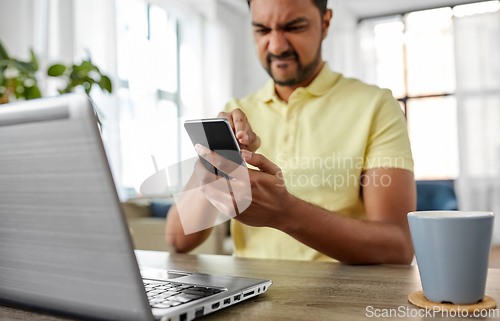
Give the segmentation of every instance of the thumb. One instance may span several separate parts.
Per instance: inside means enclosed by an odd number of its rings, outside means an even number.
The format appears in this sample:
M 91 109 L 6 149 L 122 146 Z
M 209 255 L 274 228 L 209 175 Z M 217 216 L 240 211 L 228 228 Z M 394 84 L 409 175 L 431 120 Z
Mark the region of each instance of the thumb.
M 242 150 L 242 154 L 244 158 L 245 162 L 260 169 L 260 171 L 265 172 L 272 175 L 276 175 L 281 172 L 281 169 L 277 165 L 273 163 L 264 156 L 260 154 L 253 153 L 247 150 Z

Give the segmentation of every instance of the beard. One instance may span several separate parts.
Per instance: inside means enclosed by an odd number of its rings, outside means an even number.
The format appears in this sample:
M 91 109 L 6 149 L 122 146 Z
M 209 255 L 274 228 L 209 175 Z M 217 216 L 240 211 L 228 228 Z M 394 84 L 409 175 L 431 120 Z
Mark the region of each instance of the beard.
M 270 52 L 266 58 L 266 64 L 265 68 L 269 75 L 274 81 L 276 85 L 288 87 L 300 85 L 309 79 L 313 74 L 318 66 L 321 62 L 321 45 L 320 45 L 317 52 L 314 60 L 310 63 L 306 65 L 302 64 L 298 55 L 295 51 L 291 50 L 285 52 L 279 55 L 273 55 Z M 289 77 L 285 79 L 278 80 L 273 74 L 271 66 L 272 58 L 279 59 L 285 59 L 293 57 L 297 64 L 296 75 Z

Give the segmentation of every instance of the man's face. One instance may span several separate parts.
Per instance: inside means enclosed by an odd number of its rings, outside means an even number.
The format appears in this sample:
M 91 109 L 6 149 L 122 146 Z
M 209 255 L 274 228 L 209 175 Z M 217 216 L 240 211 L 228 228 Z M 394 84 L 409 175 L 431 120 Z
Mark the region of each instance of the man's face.
M 318 8 L 314 5 L 313 0 L 251 0 L 252 21 L 259 57 L 264 67 L 277 84 L 283 86 L 292 86 L 299 85 L 309 79 L 321 62 L 321 43 L 326 33 L 326 28 Z

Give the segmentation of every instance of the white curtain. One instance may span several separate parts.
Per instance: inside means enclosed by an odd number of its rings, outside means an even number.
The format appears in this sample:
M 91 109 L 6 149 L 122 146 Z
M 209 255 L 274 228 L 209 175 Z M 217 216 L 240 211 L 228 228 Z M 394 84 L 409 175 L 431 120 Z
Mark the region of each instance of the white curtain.
M 458 116 L 459 135 L 460 165 L 461 175 L 456 184 L 460 210 L 470 210 L 493 211 L 497 216 L 495 220 L 494 244 L 500 244 L 500 74 L 500 11 L 495 12 L 454 18 L 457 77 Z
M 355 15 L 349 8 L 345 0 L 328 0 L 328 8 L 333 9 L 333 16 L 328 36 L 323 42 L 323 58 L 328 63 L 330 68 L 335 71 L 343 74 L 343 76 L 362 79 L 362 67 L 359 56 L 361 52 L 359 48 L 358 23 L 358 19 Z
M 359 48 L 360 52 L 359 56 L 360 66 L 360 79 L 366 83 L 374 85 L 378 83 L 377 62 L 376 41 L 376 37 L 374 29 L 377 21 L 373 20 L 366 20 L 361 22 L 358 28 L 359 44 Z
M 56 63 L 70 64 L 80 62 L 90 54 L 93 62 L 105 74 L 110 76 L 116 86 L 116 38 L 115 5 L 114 0 L 101 1 L 97 0 L 20 0 L 18 1 L 1 1 L 0 6 L 0 38 L 12 56 L 22 59 L 28 59 L 30 49 L 33 49 L 38 58 L 40 67 L 37 77 L 39 81 L 39 86 L 44 97 L 58 95 L 58 89 L 65 87 L 58 80 L 47 77 L 46 72 L 50 65 Z M 108 95 L 93 89 L 92 98 L 102 113 L 103 129 L 103 137 L 112 169 L 115 174 L 115 182 L 120 186 L 120 177 L 119 173 L 121 168 L 120 145 L 117 141 L 119 134 L 117 119 L 118 109 L 116 94 Z

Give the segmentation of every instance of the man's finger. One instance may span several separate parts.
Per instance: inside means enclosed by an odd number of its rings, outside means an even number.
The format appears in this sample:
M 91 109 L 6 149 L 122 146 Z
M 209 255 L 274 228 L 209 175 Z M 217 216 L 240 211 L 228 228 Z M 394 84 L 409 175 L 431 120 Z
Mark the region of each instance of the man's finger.
M 219 170 L 237 179 L 243 180 L 248 179 L 248 171 L 247 167 L 236 163 L 231 161 L 224 157 L 199 144 L 196 144 L 195 148 L 199 156 L 203 158 L 208 162 Z M 225 151 L 223 152 L 235 153 L 239 153 L 236 151 Z
M 264 156 L 260 154 L 253 153 L 243 149 L 242 154 L 244 157 L 245 162 L 249 164 L 259 168 L 261 172 L 265 172 L 272 175 L 277 175 L 282 172 L 281 171 L 280 167 L 273 163 Z
M 238 140 L 241 144 L 248 144 L 248 141 L 249 137 L 247 131 L 247 127 L 248 123 L 245 114 L 238 108 L 236 108 L 232 113 L 232 118 L 234 125 L 234 129 L 235 135 Z
M 196 175 L 197 175 L 199 179 L 201 184 L 209 184 L 215 181 L 221 177 L 218 177 L 207 169 L 200 159 L 198 159 L 195 164 L 194 171 Z
M 227 186 L 227 184 L 225 187 L 225 191 L 215 186 L 216 183 L 211 183 L 213 184 L 200 185 L 200 189 L 203 194 L 210 200 L 210 199 L 227 204 L 232 204 L 232 198 Z
M 235 127 L 236 138 L 237 138 L 239 143 L 250 150 L 253 151 L 257 150 L 260 146 L 260 139 L 253 131 L 244 112 L 237 108 L 232 112 L 232 116 Z
M 205 166 L 198 160 L 195 166 L 195 172 L 198 177 L 200 181 L 200 187 L 210 185 L 210 187 L 217 189 L 221 191 L 229 194 L 230 192 L 229 186 L 232 188 L 236 187 L 240 188 L 239 186 L 245 182 L 235 180 L 231 180 L 232 184 L 230 185 L 228 180 L 223 177 L 217 177 L 205 168 Z
M 233 121 L 233 119 L 231 113 L 221 112 L 220 112 L 218 116 L 218 118 L 224 118 L 228 120 L 233 131 L 233 132 L 235 131 L 235 127 Z
M 229 192 L 225 192 L 218 190 L 220 189 L 215 188 L 211 185 L 205 185 L 201 187 L 201 191 L 206 197 L 209 202 L 221 212 L 226 215 L 232 218 L 237 215 L 236 209 L 233 198 Z
M 260 147 L 261 143 L 260 137 L 256 135 L 253 131 L 250 131 L 249 136 L 249 141 L 248 145 L 251 151 L 255 151 Z

